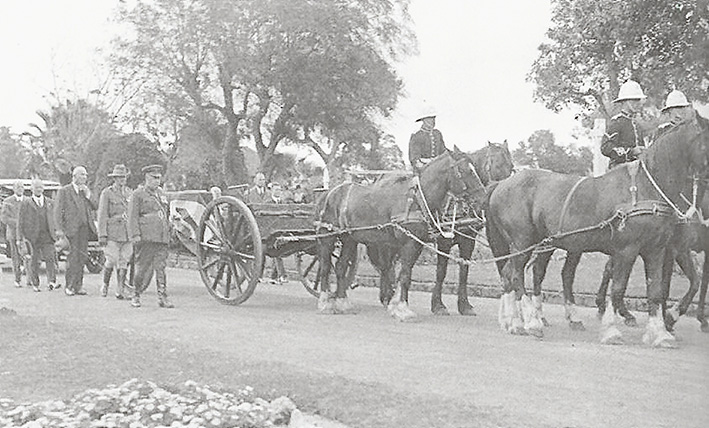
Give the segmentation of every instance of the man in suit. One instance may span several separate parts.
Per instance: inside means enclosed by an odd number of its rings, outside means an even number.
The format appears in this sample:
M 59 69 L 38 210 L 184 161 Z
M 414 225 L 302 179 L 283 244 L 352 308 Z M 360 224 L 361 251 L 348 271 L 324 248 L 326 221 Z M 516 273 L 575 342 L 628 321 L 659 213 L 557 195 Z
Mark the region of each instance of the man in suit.
M 23 201 L 24 187 L 22 181 L 18 180 L 13 183 L 13 190 L 14 194 L 6 198 L 2 204 L 2 209 L 0 213 L 0 222 L 6 225 L 5 237 L 10 253 L 15 281 L 15 287 L 22 288 L 21 279 L 22 271 L 21 273 L 22 258 L 17 245 L 17 235 L 16 237 L 18 215 L 21 203 Z
M 103 297 L 107 297 L 111 274 L 116 268 L 118 285 L 115 297 L 120 300 L 124 299 L 124 294 L 128 264 L 132 256 L 133 248 L 128 236 L 127 223 L 127 212 L 128 200 L 132 190 L 125 185 L 129 171 L 124 164 L 115 165 L 113 170 L 108 176 L 114 180 L 113 184 L 102 191 L 99 199 L 98 218 L 98 234 L 99 244 L 103 246 L 106 260 L 104 265 L 103 284 L 100 291 Z
M 247 194 L 245 199 L 247 204 L 256 203 L 270 203 L 270 196 L 267 191 L 266 184 L 266 180 L 265 176 L 261 171 L 255 174 L 253 181 L 254 181 L 254 186 L 248 190 Z
M 138 187 L 131 195 L 128 205 L 128 232 L 134 248 L 136 273 L 134 279 L 134 293 L 130 304 L 136 308 L 141 306 L 140 296 L 147 288 L 154 270 L 157 285 L 158 305 L 163 308 L 174 308 L 167 295 L 166 272 L 165 273 L 170 233 L 169 212 L 169 204 L 160 187 L 163 169 L 162 165 L 148 165 L 141 170 L 145 175 L 144 184 Z
M 44 259 L 48 278 L 48 287 L 50 291 L 56 288 L 56 254 L 54 246 L 55 230 L 52 201 L 44 196 L 44 183 L 38 179 L 34 179 L 31 184 L 32 196 L 23 200 L 19 208 L 17 227 L 17 245 L 28 245 L 24 242 L 27 241 L 32 251 L 28 274 L 29 281 L 35 292 L 40 292 L 39 271 L 40 260 Z
M 70 248 L 66 263 L 66 294 L 70 296 L 87 294 L 83 287 L 83 271 L 88 255 L 88 240 L 90 231 L 96 234 L 96 228 L 94 222 L 94 213 L 96 206 L 90 199 L 91 193 L 87 185 L 88 174 L 84 167 L 78 166 L 72 171 L 72 182 L 59 190 L 55 210 L 57 236 L 68 238 Z

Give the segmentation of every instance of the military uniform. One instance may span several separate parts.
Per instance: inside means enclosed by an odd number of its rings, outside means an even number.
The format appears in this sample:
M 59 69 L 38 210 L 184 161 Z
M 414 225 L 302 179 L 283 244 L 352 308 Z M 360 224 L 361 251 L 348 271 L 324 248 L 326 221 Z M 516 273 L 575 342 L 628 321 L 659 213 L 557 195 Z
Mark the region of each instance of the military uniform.
M 415 172 L 419 172 L 422 167 L 430 160 L 447 151 L 441 132 L 437 129 L 433 129 L 429 131 L 422 129 L 411 135 L 409 146 L 409 160 Z
M 98 216 L 98 232 L 99 240 L 106 243 L 104 250 L 106 261 L 104 267 L 104 286 L 100 291 L 104 297 L 107 293 L 108 285 L 113 269 L 117 269 L 118 283 L 117 298 L 122 299 L 125 283 L 128 264 L 133 253 L 133 248 L 128 235 L 127 218 L 128 203 L 131 191 L 128 187 L 114 184 L 102 190 L 99 201 Z
M 622 112 L 612 118 L 602 141 L 601 150 L 602 154 L 610 158 L 609 165 L 609 170 L 621 164 L 633 161 L 637 159 L 637 155 L 632 152 L 632 149 L 636 147 L 644 147 L 644 142 L 639 130 L 633 120 L 626 113 Z
M 128 232 L 131 240 L 134 244 L 136 272 L 134 279 L 134 287 L 133 306 L 140 306 L 139 296 L 146 290 L 149 284 L 153 269 L 155 273 L 158 296 L 158 302 L 161 307 L 172 307 L 167 298 L 165 269 L 168 253 L 168 246 L 170 233 L 169 214 L 169 204 L 159 188 L 153 191 L 144 186 L 139 186 L 130 197 L 128 205 Z

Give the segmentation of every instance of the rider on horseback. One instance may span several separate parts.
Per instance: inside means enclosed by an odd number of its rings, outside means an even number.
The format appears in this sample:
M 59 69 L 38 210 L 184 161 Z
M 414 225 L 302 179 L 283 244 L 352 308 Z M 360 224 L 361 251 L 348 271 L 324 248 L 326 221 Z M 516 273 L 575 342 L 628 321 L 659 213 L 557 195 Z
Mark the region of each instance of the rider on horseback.
M 429 107 L 425 109 L 416 122 L 422 121 L 422 125 L 420 130 L 411 135 L 409 146 L 409 160 L 413 168 L 414 173 L 418 175 L 421 169 L 434 158 L 447 151 L 441 132 L 435 128 L 436 111 Z
M 662 110 L 663 115 L 668 119 L 668 121 L 658 126 L 658 136 L 662 135 L 681 124 L 693 120 L 695 116 L 695 112 L 691 104 L 687 99 L 683 92 L 676 89 L 670 92 L 666 100 L 665 106 Z
M 624 163 L 636 160 L 644 148 L 644 142 L 637 124 L 634 120 L 634 115 L 640 112 L 642 101 L 646 97 L 638 83 L 632 80 L 628 80 L 621 87 L 617 98 L 613 102 L 619 104 L 620 113 L 612 117 L 602 141 L 601 153 L 610 158 L 609 170 Z

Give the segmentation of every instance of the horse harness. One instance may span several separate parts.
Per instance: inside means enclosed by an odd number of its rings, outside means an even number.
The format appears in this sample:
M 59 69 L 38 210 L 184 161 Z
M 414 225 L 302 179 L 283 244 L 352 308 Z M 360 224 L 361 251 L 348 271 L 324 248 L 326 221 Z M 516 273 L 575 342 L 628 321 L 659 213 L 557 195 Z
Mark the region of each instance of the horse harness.
M 559 221 L 557 234 L 548 237 L 543 240 L 544 245 L 551 245 L 553 241 L 578 233 L 592 231 L 611 226 L 611 233 L 613 232 L 612 225 L 617 221 L 615 228 L 619 233 L 624 229 L 628 218 L 643 215 L 651 215 L 661 217 L 667 217 L 676 216 L 678 222 L 685 222 L 689 216 L 691 210 L 684 214 L 662 191 L 642 161 L 638 160 L 624 164 L 627 168 L 630 180 L 628 188 L 630 195 L 630 202 L 618 205 L 613 216 L 593 226 L 565 232 L 563 230 L 563 225 L 572 197 L 578 188 L 588 177 L 582 177 L 572 187 L 565 199 Z M 652 185 L 664 200 L 638 200 L 637 174 L 641 167 Z

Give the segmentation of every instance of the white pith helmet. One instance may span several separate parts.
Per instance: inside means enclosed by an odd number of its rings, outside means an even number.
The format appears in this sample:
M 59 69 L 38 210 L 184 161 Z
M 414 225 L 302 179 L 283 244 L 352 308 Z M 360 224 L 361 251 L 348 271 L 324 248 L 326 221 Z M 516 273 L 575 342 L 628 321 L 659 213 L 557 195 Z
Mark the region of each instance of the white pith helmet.
M 415 122 L 421 121 L 426 118 L 433 117 L 435 118 L 437 116 L 437 112 L 435 108 L 434 107 L 429 105 L 424 105 L 421 109 L 417 118 Z
M 667 97 L 665 106 L 662 110 L 663 112 L 671 108 L 676 107 L 682 107 L 691 106 L 683 92 L 678 90 L 674 90 L 669 93 Z
M 633 80 L 629 80 L 621 85 L 618 96 L 613 102 L 617 102 L 627 100 L 638 100 L 646 98 L 639 84 Z

